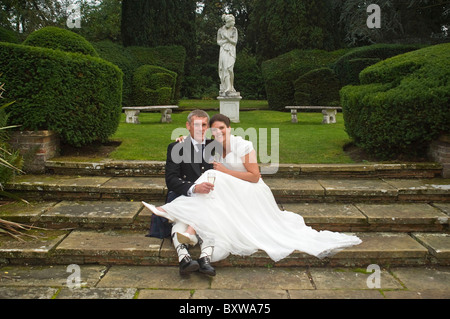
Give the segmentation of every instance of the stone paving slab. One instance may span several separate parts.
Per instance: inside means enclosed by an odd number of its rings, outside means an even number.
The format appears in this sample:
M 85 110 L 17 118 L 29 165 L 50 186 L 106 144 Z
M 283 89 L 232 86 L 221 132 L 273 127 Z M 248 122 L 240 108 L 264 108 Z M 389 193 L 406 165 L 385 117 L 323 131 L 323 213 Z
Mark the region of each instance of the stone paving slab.
M 137 293 L 137 289 L 133 288 L 78 288 L 73 289 L 68 288 L 64 288 L 56 295 L 55 299 L 84 299 L 82 300 L 91 299 L 134 299 Z
M 18 223 L 32 223 L 37 222 L 42 214 L 46 212 L 58 203 L 56 202 L 35 202 L 28 204 L 21 202 L 11 202 L 0 206 L 0 218 L 10 221 Z
M 369 290 L 372 289 L 368 284 L 368 280 L 371 284 L 373 272 L 367 272 L 366 269 L 350 268 L 311 268 L 309 269 L 312 279 L 317 290 L 340 289 L 350 290 L 363 289 Z M 385 269 L 380 269 L 380 288 L 375 288 L 384 290 L 389 289 L 403 289 L 402 284 Z
M 289 295 L 290 299 L 358 299 L 356 300 L 365 299 L 384 299 L 383 294 L 378 290 L 354 290 L 332 289 L 323 289 L 321 290 L 295 290 L 289 291 Z
M 287 202 L 310 201 L 378 200 L 395 201 L 400 200 L 433 201 L 450 201 L 450 179 L 430 179 L 426 180 L 406 179 L 344 179 L 294 179 L 266 178 L 266 182 L 277 199 Z M 80 199 L 132 199 L 139 200 L 143 199 L 164 201 L 167 190 L 164 177 L 114 177 L 39 175 L 27 175 L 18 177 L 12 182 L 6 185 L 7 190 L 17 192 L 27 198 L 34 196 L 45 200 L 71 198 Z
M 283 209 L 299 214 L 304 218 L 306 224 L 316 229 L 321 229 L 333 230 L 337 228 L 341 231 L 354 231 L 367 228 L 368 226 L 367 217 L 358 210 L 353 204 L 339 203 L 289 203 L 281 205 Z
M 131 224 L 144 206 L 138 202 L 97 201 L 93 202 L 80 201 L 82 202 L 67 201 L 63 201 L 52 207 L 40 216 L 39 222 L 61 225 L 68 227 L 69 225 L 84 226 L 92 224 L 99 228 L 103 225 L 113 225 L 117 226 Z
M 450 216 L 450 203 L 433 203 L 433 206 L 436 207 L 445 213 L 449 216 Z
M 227 267 L 225 268 L 221 268 L 213 279 L 211 285 L 211 289 L 233 289 L 237 290 L 246 289 L 283 290 L 296 289 L 314 289 L 310 281 L 306 268 L 272 268 L 256 267 L 258 268 L 250 267 L 245 269 L 237 267 Z M 264 277 L 264 281 L 260 279 Z
M 309 197 L 313 198 L 322 197 L 325 195 L 324 188 L 319 184 L 317 180 L 309 179 L 299 179 L 301 180 L 293 179 L 290 180 L 273 178 L 274 179 L 264 179 L 264 181 L 271 189 L 275 197 L 280 197 L 286 200 L 300 196 Z
M 113 266 L 105 275 L 97 286 L 101 288 L 109 288 L 132 287 L 148 289 L 183 289 L 187 290 L 196 289 L 210 289 L 210 277 L 198 273 L 194 273 L 189 276 L 179 276 L 179 267 L 164 267 L 152 266 L 148 267 L 142 266 L 138 267 L 134 266 Z
M 280 164 L 276 174 L 270 174 L 265 176 L 300 178 L 306 176 L 332 176 L 336 177 L 343 176 L 350 177 L 379 176 L 399 178 L 413 178 L 422 177 L 431 178 L 442 174 L 442 165 L 438 163 L 360 163 L 353 164 Z M 46 167 L 47 171 L 57 174 L 120 176 L 160 176 L 164 174 L 165 166 L 165 161 L 122 161 L 105 159 L 101 161 L 91 162 L 87 161 L 83 162 L 76 162 L 66 161 L 62 158 L 56 158 L 46 162 Z M 262 169 L 268 164 L 261 164 Z
M 443 261 L 447 260 L 450 265 L 450 234 L 446 233 L 412 233 L 413 237 L 415 238 L 430 251 L 432 255 L 438 259 L 438 260 Z
M 45 249 L 39 248 L 40 257 L 44 259 L 47 254 L 54 262 L 67 263 L 85 263 L 155 265 L 177 265 L 177 256 L 172 244 L 168 240 L 162 241 L 156 238 L 145 237 L 146 232 L 142 231 L 123 230 L 91 231 L 81 231 L 77 230 L 70 233 L 65 239 L 61 241 L 62 237 L 58 237 L 45 246 Z M 278 266 L 320 265 L 330 264 L 335 265 L 359 265 L 373 262 L 383 264 L 422 264 L 427 263 L 428 249 L 407 234 L 403 233 L 355 233 L 363 242 L 359 245 L 347 248 L 333 256 L 322 260 L 297 251 L 276 264 Z M 231 256 L 217 265 L 239 265 L 254 266 L 275 265 L 265 252 L 261 251 L 247 257 Z M 41 242 L 36 242 L 31 250 L 24 250 L 15 243 L 0 247 L 1 257 L 5 258 L 20 257 L 32 257 L 37 247 L 44 247 Z M 197 256 L 200 249 L 196 246 L 191 251 L 192 256 Z M 50 256 L 49 250 L 54 248 Z
M 391 231 L 408 232 L 419 231 L 423 232 L 448 230 L 450 220 L 447 212 L 450 204 L 442 203 L 427 204 L 423 203 L 357 203 L 313 203 L 280 203 L 280 208 L 300 214 L 308 225 L 318 230 L 347 231 Z M 32 202 L 28 205 L 19 202 L 0 205 L 0 217 L 7 220 L 55 229 L 70 228 L 111 229 L 115 228 L 148 230 L 150 224 L 152 212 L 144 208 L 140 201 L 122 201 L 97 201 Z M 160 201 L 149 201 L 158 206 L 165 204 Z
M 111 179 L 110 177 L 73 176 L 53 175 L 24 175 L 13 178 L 13 181 L 7 184 L 8 188 L 12 186 L 14 190 L 29 190 L 50 191 L 79 191 L 81 188 L 85 191 L 96 191 L 105 183 Z
M 386 264 L 394 265 L 399 263 L 404 265 L 411 264 L 423 264 L 427 262 L 426 259 L 428 254 L 428 250 L 407 234 L 403 233 L 388 233 L 390 232 L 374 233 L 367 232 L 365 233 L 355 233 L 363 242 L 359 245 L 350 247 L 329 258 L 330 262 L 334 265 L 342 264 L 355 265 L 361 265 L 365 263 Z
M 110 267 L 95 265 L 80 265 L 79 272 L 82 288 L 70 288 L 72 269 L 65 265 L 47 266 L 5 266 L 0 268 L 0 297 L 11 299 L 37 298 L 76 299 L 129 299 L 133 298 L 146 299 L 376 299 L 385 298 L 389 299 L 446 298 L 450 295 L 450 267 L 395 267 L 387 269 L 380 268 L 380 286 L 372 288 L 367 285 L 372 281 L 372 272 L 360 268 L 300 267 L 283 268 L 225 267 L 217 267 L 217 276 L 210 277 L 197 273 L 186 276 L 180 276 L 176 267 L 114 266 Z
M 448 194 L 450 187 L 450 179 L 443 179 L 383 179 L 387 183 L 398 189 L 399 194 L 430 194 L 428 195 L 437 194 Z
M 50 299 L 57 294 L 59 288 L 45 287 L 0 287 L 0 299 Z M 0 284 L 1 286 L 1 281 Z
M 83 258 L 85 262 L 101 262 L 106 263 L 121 262 L 144 262 L 159 256 L 159 251 L 161 244 L 161 239 L 145 237 L 146 233 L 141 231 L 118 230 L 96 231 L 83 231 L 75 230 L 55 249 L 55 256 L 69 258 L 73 256 L 78 256 Z
M 51 231 L 46 234 L 44 239 L 34 240 L 23 243 L 1 237 L 0 248 L 0 258 L 11 258 L 17 262 L 23 259 L 40 258 L 41 262 L 54 263 L 86 263 L 152 265 L 177 265 L 177 255 L 170 241 L 146 237 L 147 231 L 122 230 L 73 230 L 68 236 L 66 231 Z M 283 266 L 320 265 L 339 265 L 344 266 L 371 263 L 398 265 L 427 264 L 429 256 L 435 255 L 446 264 L 448 257 L 448 235 L 444 234 L 439 244 L 427 238 L 418 241 L 406 233 L 370 232 L 356 232 L 355 235 L 362 239 L 362 244 L 347 248 L 328 258 L 321 259 L 296 251 L 276 264 L 262 250 L 248 257 L 230 256 L 217 264 L 222 265 L 262 266 L 269 265 Z M 196 257 L 199 253 L 198 245 L 189 251 Z M 428 244 L 436 250 L 429 252 Z
M 355 196 L 362 197 L 380 198 L 386 200 L 393 199 L 398 195 L 397 189 L 380 179 L 335 179 L 337 180 L 330 179 L 326 180 L 322 178 L 317 181 L 324 187 L 326 196 L 337 196 L 335 197 L 344 196 L 350 198 Z
M 7 275 L 10 279 L 0 276 L 0 287 L 68 287 L 68 282 L 72 282 L 70 276 L 74 274 L 73 269 L 68 267 L 68 265 L 33 266 L 23 266 L 9 265 L 0 268 L 0 275 Z M 81 287 L 95 287 L 107 270 L 107 266 L 91 265 L 80 265 L 80 283 Z
M 69 232 L 64 230 L 32 230 L 27 232 L 28 235 L 34 236 L 37 238 L 23 237 L 23 241 L 17 240 L 9 236 L 0 236 L 0 258 L 13 259 L 41 259 L 43 260 L 47 258 L 52 250 L 65 238 Z
M 327 258 L 321 260 L 317 258 L 306 254 L 302 252 L 296 251 L 289 256 L 275 264 L 264 251 L 260 251 L 249 257 L 230 256 L 224 261 L 220 261 L 218 265 L 234 266 L 232 265 L 261 266 L 274 265 L 282 267 L 309 265 L 321 266 L 326 265 L 340 266 L 363 265 L 372 263 L 389 264 L 419 265 L 427 263 L 428 250 L 409 235 L 405 233 L 373 232 L 354 232 L 353 235 L 357 235 L 363 242 L 359 245 L 350 247 L 343 250 L 331 257 Z M 176 264 L 176 253 L 170 241 L 164 241 L 161 247 L 160 256 L 167 263 L 172 264 Z M 191 252 L 192 256 L 196 256 L 200 253 L 196 246 Z
M 192 295 L 190 290 L 177 290 L 165 289 L 167 290 L 159 289 L 140 289 L 138 292 L 137 299 L 150 299 L 154 300 L 163 299 L 170 299 L 174 300 L 179 299 L 191 299 Z
M 193 294 L 191 299 L 230 299 L 242 299 L 246 300 L 251 299 L 266 299 L 289 299 L 289 292 L 285 290 L 256 289 L 247 289 L 239 290 L 231 289 L 215 290 L 211 289 L 209 290 L 196 290 Z
M 102 186 L 102 191 L 106 193 L 132 193 L 157 194 L 165 194 L 167 191 L 166 183 L 164 178 L 142 177 L 122 177 L 120 178 L 112 178 L 104 184 Z
M 355 205 L 368 219 L 368 223 L 375 226 L 377 230 L 390 231 L 402 230 L 407 231 L 412 231 L 414 225 L 418 225 L 416 229 L 421 231 L 436 230 L 442 230 L 449 224 L 449 216 L 438 209 L 428 204 L 422 203 L 394 203 L 384 204 L 362 203 L 355 203 Z
M 450 299 L 450 291 L 431 290 L 411 291 L 399 290 L 401 291 L 388 291 L 382 292 L 386 299 L 403 299 L 401 300 L 408 299 Z
M 435 201 L 450 200 L 450 179 L 444 179 L 440 178 L 440 179 L 385 179 L 386 182 L 394 187 L 398 190 L 398 200 L 410 200 Z
M 450 292 L 450 267 L 426 267 L 414 268 L 408 267 L 406 268 L 392 268 L 391 271 L 394 276 L 410 291 L 417 291 L 432 290 L 445 291 Z

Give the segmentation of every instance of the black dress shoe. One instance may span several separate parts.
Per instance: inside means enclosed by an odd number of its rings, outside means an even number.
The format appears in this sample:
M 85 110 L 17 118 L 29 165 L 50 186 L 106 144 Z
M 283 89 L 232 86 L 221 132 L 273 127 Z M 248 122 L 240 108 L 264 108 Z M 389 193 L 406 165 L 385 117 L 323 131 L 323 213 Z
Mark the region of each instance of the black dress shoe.
M 187 275 L 193 272 L 195 272 L 199 270 L 199 263 L 191 258 L 190 256 L 185 256 L 181 261 L 179 264 L 179 269 L 180 275 Z
M 215 276 L 216 274 L 216 273 L 215 269 L 211 266 L 209 257 L 203 257 L 198 260 L 199 266 L 199 272 L 211 276 Z

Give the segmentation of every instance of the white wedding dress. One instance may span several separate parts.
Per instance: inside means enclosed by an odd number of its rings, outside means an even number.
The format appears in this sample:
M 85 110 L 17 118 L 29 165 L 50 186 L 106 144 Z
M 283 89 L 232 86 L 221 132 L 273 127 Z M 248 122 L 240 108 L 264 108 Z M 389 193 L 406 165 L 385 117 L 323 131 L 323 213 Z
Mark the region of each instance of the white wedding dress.
M 214 191 L 208 195 L 199 194 L 192 197 L 182 196 L 172 202 L 161 206 L 173 221 L 180 221 L 193 227 L 201 238 L 211 243 L 214 247 L 211 261 L 215 262 L 226 258 L 229 254 L 247 256 L 261 250 L 265 251 L 272 260 L 278 261 L 286 257 L 296 250 L 321 258 L 330 256 L 347 247 L 360 244 L 361 240 L 357 237 L 335 232 L 325 231 L 317 231 L 306 225 L 303 218 L 296 213 L 280 210 L 269 187 L 261 179 L 256 183 L 251 183 L 215 170 L 216 176 Z M 231 136 L 231 151 L 221 162 L 228 168 L 238 171 L 246 171 L 240 158 L 254 149 L 251 143 L 239 137 Z M 207 182 L 207 171 L 195 183 Z

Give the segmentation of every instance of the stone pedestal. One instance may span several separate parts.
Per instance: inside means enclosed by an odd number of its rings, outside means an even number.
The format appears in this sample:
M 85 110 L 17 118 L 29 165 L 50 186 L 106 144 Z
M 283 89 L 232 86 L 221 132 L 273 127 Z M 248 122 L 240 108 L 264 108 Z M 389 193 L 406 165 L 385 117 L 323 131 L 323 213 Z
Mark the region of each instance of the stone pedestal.
M 240 102 L 242 98 L 239 93 L 237 93 L 233 95 L 221 95 L 217 98 L 220 102 L 220 113 L 229 117 L 232 123 L 239 123 L 240 121 L 239 117 L 240 107 Z
M 10 144 L 12 148 L 18 150 L 25 160 L 23 170 L 30 173 L 45 173 L 45 162 L 54 157 L 59 155 L 60 147 L 60 140 L 58 134 L 52 131 L 43 130 L 45 131 L 16 131 L 10 132 Z

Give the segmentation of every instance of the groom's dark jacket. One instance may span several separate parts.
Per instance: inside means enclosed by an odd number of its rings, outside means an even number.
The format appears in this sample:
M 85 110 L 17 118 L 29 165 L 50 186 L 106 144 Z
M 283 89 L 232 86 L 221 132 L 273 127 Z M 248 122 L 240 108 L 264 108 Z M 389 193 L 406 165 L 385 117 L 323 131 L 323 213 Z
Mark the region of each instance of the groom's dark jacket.
M 201 148 L 201 144 L 197 145 L 198 151 L 195 148 L 189 135 L 182 143 L 176 142 L 169 145 L 167 151 L 167 157 L 165 169 L 165 177 L 168 190 L 174 192 L 179 195 L 183 195 L 187 196 L 189 190 L 197 179 L 206 171 L 213 168 L 212 164 L 208 164 L 215 153 L 216 152 L 221 152 L 220 144 L 212 140 L 206 140 L 206 144 L 204 153 Z
M 197 145 L 198 151 L 194 148 L 190 135 L 183 143 L 175 142 L 169 145 L 167 151 L 167 157 L 165 169 L 165 174 L 166 184 L 168 188 L 168 192 L 166 202 L 170 202 L 179 196 L 183 195 L 187 196 L 189 189 L 193 186 L 195 181 L 206 171 L 213 168 L 213 165 L 208 163 L 215 152 L 222 153 L 222 145 L 212 140 L 206 140 L 205 152 L 202 152 L 201 145 Z M 153 237 L 162 238 L 170 237 L 172 224 L 169 223 L 167 219 L 156 215 L 152 215 L 149 234 L 146 236 Z

